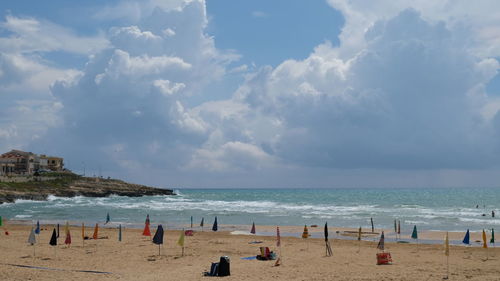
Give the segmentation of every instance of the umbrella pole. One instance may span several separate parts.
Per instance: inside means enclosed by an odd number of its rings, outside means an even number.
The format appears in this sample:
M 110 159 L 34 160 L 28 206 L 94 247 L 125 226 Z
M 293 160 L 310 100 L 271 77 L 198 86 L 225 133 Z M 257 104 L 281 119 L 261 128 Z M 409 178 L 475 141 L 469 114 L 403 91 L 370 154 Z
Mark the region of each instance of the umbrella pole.
M 159 254 L 157 255 L 161 256 L 161 244 L 159 244 L 158 247 Z
M 182 252 L 181 256 L 184 256 L 184 247 L 182 247 Z

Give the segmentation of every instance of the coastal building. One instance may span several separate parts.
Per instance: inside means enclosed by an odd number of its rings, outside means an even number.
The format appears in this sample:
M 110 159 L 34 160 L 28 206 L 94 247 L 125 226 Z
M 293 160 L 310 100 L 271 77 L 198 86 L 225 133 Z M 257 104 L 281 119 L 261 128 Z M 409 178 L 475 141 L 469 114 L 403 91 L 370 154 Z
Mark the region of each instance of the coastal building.
M 8 152 L 0 155 L 0 175 L 31 175 L 38 171 L 42 170 L 53 171 L 64 171 L 64 165 L 63 158 L 51 156 L 43 155 L 38 155 L 31 152 L 27 152 L 19 150 L 12 150 Z

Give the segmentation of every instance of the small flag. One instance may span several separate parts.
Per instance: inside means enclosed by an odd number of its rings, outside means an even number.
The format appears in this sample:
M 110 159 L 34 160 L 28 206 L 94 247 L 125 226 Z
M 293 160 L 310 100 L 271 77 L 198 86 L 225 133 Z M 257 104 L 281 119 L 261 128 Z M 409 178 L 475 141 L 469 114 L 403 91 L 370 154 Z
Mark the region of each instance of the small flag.
M 399 219 L 398 222 L 398 228 L 397 233 L 400 234 L 401 234 L 401 224 Z
M 448 232 L 446 232 L 444 243 L 444 254 L 447 256 L 449 256 L 449 241 Z
M 384 232 L 383 230 L 379 241 L 377 247 L 378 249 L 384 251 L 385 245 L 385 241 Z
M 122 239 L 122 227 L 120 223 L 119 228 L 118 242 L 119 240 L 121 243 Z
M 416 225 L 415 225 L 412 232 L 411 237 L 413 239 L 418 239 L 418 236 L 417 229 Z
M 362 234 L 362 230 L 361 225 L 358 230 L 358 241 L 361 241 Z
M 483 229 L 482 235 L 483 243 L 483 248 L 488 248 L 487 243 L 487 239 L 485 230 Z
M 153 243 L 158 245 L 163 244 L 163 239 L 164 233 L 162 225 L 158 225 L 156 232 L 153 238 Z
M 277 247 L 280 247 L 281 246 L 281 242 L 280 233 L 279 227 L 277 227 Z
M 495 243 L 494 230 L 493 228 L 491 231 L 491 236 L 490 243 L 493 244 Z
M 469 245 L 470 243 L 470 236 L 469 229 L 467 229 L 467 231 L 465 235 L 463 240 L 463 244 L 465 244 Z
M 215 218 L 212 229 L 213 231 L 217 231 L 218 229 L 217 217 L 215 217 Z
M 36 229 L 35 230 L 35 234 L 40 234 L 40 225 L 38 220 L 37 219 Z
M 110 221 L 110 216 L 108 211 L 106 218 L 106 220 L 105 224 L 109 223 Z
M 177 242 L 177 243 L 180 247 L 184 247 L 185 233 L 184 228 L 181 232 L 181 234 Z
M 256 234 L 255 223 L 253 222 L 250 232 L 250 233 L 255 234 Z
M 54 227 L 53 231 L 49 244 L 52 246 L 56 246 L 57 244 L 57 237 L 56 230 Z
M 190 223 L 190 228 L 193 228 L 193 216 L 191 216 L 191 221 L 190 219 L 191 225 Z
M 82 240 L 85 240 L 85 228 L 84 223 L 82 223 L 81 232 L 82 236 Z
M 306 225 L 305 224 L 302 236 L 303 239 L 304 237 L 304 239 L 309 237 L 308 229 Z
M 93 235 L 93 239 L 96 240 L 98 239 L 98 223 L 96 223 Z
M 34 245 L 36 242 L 36 238 L 34 229 L 32 228 L 28 239 L 28 243 L 31 243 L 29 244 Z
M 200 227 L 204 227 L 204 219 L 202 216 L 202 219 L 200 223 Z

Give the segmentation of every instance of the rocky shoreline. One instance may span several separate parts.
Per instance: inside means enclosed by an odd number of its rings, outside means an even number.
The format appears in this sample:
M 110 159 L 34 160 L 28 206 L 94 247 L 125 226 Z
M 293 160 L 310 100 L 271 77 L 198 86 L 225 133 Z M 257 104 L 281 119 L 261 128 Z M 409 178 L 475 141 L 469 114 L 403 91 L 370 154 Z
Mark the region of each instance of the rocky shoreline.
M 73 197 L 77 196 L 96 197 L 106 197 L 112 195 L 135 197 L 158 195 L 175 195 L 172 189 L 164 189 L 129 183 L 115 179 L 108 179 L 84 177 L 74 174 L 66 174 L 58 177 L 52 180 L 44 181 L 33 181 L 18 183 L 20 182 L 0 182 L 0 204 L 7 203 L 11 203 L 18 199 L 33 200 L 42 201 L 47 200 L 48 196 L 52 195 L 60 197 Z

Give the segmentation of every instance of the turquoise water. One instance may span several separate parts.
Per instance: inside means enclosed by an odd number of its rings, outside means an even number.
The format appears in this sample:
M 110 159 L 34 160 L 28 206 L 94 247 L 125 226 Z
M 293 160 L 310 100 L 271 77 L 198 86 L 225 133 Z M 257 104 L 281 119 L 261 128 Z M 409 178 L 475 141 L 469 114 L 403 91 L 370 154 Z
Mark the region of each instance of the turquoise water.
M 374 219 L 375 227 L 393 228 L 394 219 L 401 220 L 403 232 L 408 231 L 415 223 L 421 230 L 438 230 L 461 231 L 465 229 L 478 230 L 485 228 L 494 228 L 500 224 L 500 218 L 491 218 L 491 210 L 500 210 L 500 189 L 482 188 L 456 189 L 452 188 L 432 189 L 372 189 L 187 189 L 178 191 L 178 196 L 152 196 L 133 198 L 114 196 L 103 198 L 90 198 L 84 197 L 66 198 L 50 197 L 48 201 L 17 200 L 16 203 L 0 205 L 0 215 L 10 219 L 47 222 L 82 221 L 88 223 L 103 222 L 109 212 L 113 223 L 121 223 L 125 225 L 139 225 L 143 223 L 146 214 L 150 214 L 153 223 L 162 223 L 171 228 L 177 228 L 189 223 L 192 215 L 196 226 L 204 216 L 206 226 L 210 226 L 214 217 L 218 217 L 219 224 L 230 224 L 247 225 L 253 222 L 262 225 L 288 225 L 321 224 L 327 221 L 330 226 L 343 227 L 370 227 L 370 216 Z

